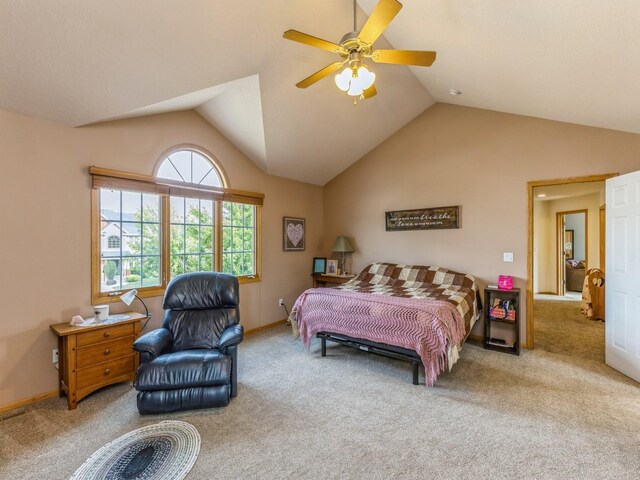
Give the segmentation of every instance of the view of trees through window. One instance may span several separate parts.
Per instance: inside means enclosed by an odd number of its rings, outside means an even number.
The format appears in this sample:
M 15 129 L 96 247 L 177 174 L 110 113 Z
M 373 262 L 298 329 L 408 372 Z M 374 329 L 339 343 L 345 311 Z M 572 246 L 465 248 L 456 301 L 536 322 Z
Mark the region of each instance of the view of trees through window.
M 202 271 L 220 271 L 242 277 L 257 275 L 257 218 L 259 211 L 256 205 L 217 200 L 221 194 L 214 187 L 225 188 L 220 172 L 212 162 L 200 153 L 189 150 L 180 150 L 167 156 L 159 166 L 156 176 L 175 182 L 200 185 L 206 188 L 213 187 L 210 198 L 192 198 L 185 196 L 139 192 L 110 188 L 97 188 L 99 223 L 99 241 L 95 243 L 99 262 L 94 269 L 94 290 L 96 297 L 105 297 L 109 294 L 132 288 L 152 290 L 157 293 L 172 277 L 184 273 Z M 196 196 L 203 197 L 201 188 Z M 168 239 L 168 245 L 163 245 L 163 239 Z
M 135 192 L 101 189 L 100 194 L 101 247 L 101 291 L 106 292 L 129 288 L 137 288 L 161 285 L 160 266 L 160 197 L 157 195 Z

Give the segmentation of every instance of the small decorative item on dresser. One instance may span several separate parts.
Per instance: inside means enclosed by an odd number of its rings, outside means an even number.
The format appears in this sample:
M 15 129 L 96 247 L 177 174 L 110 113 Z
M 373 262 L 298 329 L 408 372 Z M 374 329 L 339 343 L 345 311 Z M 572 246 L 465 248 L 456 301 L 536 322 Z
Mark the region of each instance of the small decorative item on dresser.
M 313 262 L 312 271 L 312 275 L 321 275 L 326 273 L 326 269 L 327 259 L 326 257 L 314 257 Z

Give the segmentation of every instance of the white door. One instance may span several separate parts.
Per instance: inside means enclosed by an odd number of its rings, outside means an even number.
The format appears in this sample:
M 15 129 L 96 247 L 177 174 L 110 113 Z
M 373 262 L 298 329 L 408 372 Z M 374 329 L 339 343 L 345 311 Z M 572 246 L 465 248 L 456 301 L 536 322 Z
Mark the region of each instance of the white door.
M 640 382 L 640 171 L 606 180 L 606 270 L 605 274 L 606 288 L 605 292 L 606 346 L 606 364 Z

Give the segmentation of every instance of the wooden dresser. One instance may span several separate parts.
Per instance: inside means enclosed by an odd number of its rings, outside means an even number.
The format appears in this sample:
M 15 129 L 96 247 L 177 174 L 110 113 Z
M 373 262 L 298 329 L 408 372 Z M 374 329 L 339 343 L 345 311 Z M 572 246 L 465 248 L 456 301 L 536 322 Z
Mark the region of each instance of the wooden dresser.
M 312 275 L 313 281 L 313 288 L 334 287 L 347 282 L 353 279 L 356 275 L 340 275 L 320 274 L 318 275 Z
M 66 322 L 49 326 L 58 337 L 59 361 L 59 384 L 60 396 L 68 395 L 68 409 L 75 409 L 78 401 L 100 388 L 115 383 L 134 380 L 139 364 L 138 354 L 131 347 L 140 332 L 140 320 L 147 318 L 136 312 L 125 312 L 131 318 L 114 323 L 84 327 L 72 326 Z

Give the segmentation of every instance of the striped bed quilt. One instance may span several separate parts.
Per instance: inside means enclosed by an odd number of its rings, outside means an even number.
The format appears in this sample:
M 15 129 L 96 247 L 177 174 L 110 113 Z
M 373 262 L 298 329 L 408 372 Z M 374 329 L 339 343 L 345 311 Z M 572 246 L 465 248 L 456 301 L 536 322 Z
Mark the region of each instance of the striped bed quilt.
M 360 274 L 350 281 L 335 288 L 311 289 L 303 293 L 296 302 L 290 317 L 295 332 L 299 334 L 308 349 L 312 336 L 319 332 L 335 333 L 414 350 L 421 357 L 425 370 L 426 386 L 432 386 L 437 376 L 456 360 L 458 351 L 472 327 L 478 313 L 477 295 L 478 289 L 474 277 L 437 267 L 375 263 L 365 268 Z

